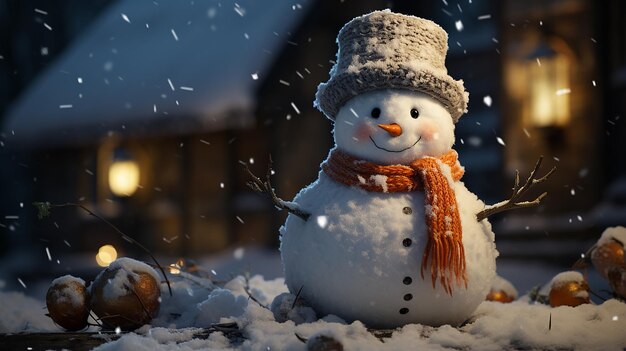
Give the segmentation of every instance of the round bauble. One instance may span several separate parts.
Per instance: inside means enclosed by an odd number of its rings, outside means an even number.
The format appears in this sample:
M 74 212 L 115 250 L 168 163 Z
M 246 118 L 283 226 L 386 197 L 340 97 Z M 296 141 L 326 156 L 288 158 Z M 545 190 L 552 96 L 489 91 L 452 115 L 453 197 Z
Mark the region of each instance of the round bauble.
M 498 291 L 491 290 L 488 294 L 486 298 L 487 301 L 499 302 L 504 303 L 509 303 L 515 300 L 515 298 L 511 296 L 509 296 L 506 292 L 501 290 L 496 290 Z
M 494 279 L 490 290 L 486 298 L 487 301 L 491 301 L 505 303 L 509 303 L 513 301 L 518 297 L 518 293 L 514 286 L 507 280 L 497 275 Z
M 615 267 L 626 267 L 626 263 L 624 255 L 624 246 L 619 242 L 613 239 L 602 242 L 599 242 L 595 249 L 591 252 L 591 261 L 598 272 L 606 279 L 608 279 L 608 271 Z
M 49 317 L 58 325 L 70 331 L 75 331 L 83 329 L 87 326 L 87 321 L 89 314 L 89 294 L 82 279 L 68 275 L 55 279 L 51 284 L 46 295 L 46 303 Z
M 626 267 L 613 267 L 608 270 L 608 278 L 609 284 L 614 294 L 622 298 L 622 299 L 626 299 Z
M 549 302 L 552 307 L 565 306 L 575 307 L 582 304 L 590 303 L 589 294 L 589 288 L 581 273 L 577 272 L 571 271 L 561 273 L 553 278 L 549 295 Z
M 123 330 L 133 330 L 151 321 L 158 313 L 160 305 L 160 286 L 158 274 L 149 266 L 144 263 L 127 258 L 120 258 L 112 263 L 98 275 L 90 287 L 91 295 L 91 309 L 99 318 L 104 327 L 112 329 L 119 327 Z

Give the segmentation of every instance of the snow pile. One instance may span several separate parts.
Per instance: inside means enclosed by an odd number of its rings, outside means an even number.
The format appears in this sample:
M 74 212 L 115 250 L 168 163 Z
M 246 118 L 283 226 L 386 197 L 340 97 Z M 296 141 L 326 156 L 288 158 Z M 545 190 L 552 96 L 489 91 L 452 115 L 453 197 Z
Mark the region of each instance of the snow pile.
M 0 333 L 35 332 L 39 332 L 52 331 L 57 332 L 61 330 L 56 326 L 51 319 L 46 316 L 45 302 L 26 296 L 22 293 L 16 292 L 5 292 L 0 290 Z
M 550 284 L 551 287 L 557 287 L 570 282 L 574 282 L 581 283 L 585 281 L 583 276 L 580 272 L 574 271 L 568 271 L 557 274 L 553 279 Z
M 597 243 L 598 246 L 616 240 L 619 242 L 626 244 L 626 227 L 620 226 L 610 227 L 605 229 Z
M 348 324 L 333 316 L 327 316 L 313 323 L 276 322 L 272 313 L 255 302 L 248 300 L 244 313 L 236 318 L 221 318 L 222 322 L 229 320 L 237 322 L 244 339 L 233 344 L 220 332 L 213 333 L 207 338 L 196 338 L 197 328 L 188 328 L 183 330 L 158 328 L 144 329 L 124 336 L 118 340 L 101 346 L 96 350 L 180 350 L 200 348 L 221 349 L 270 350 L 306 350 L 309 343 L 318 336 L 329 337 L 341 343 L 346 350 L 398 350 L 403 349 L 472 350 L 533 349 L 620 350 L 626 345 L 626 335 L 622 332 L 626 326 L 626 304 L 615 300 L 610 300 L 599 306 L 588 304 L 574 308 L 568 307 L 551 308 L 545 305 L 516 302 L 508 304 L 484 302 L 475 313 L 474 320 L 460 328 L 445 326 L 435 328 L 417 324 L 412 324 L 389 332 L 390 337 L 380 338 L 358 321 Z M 223 289 L 213 298 L 222 299 L 226 293 Z M 235 306 L 240 301 L 236 298 L 229 302 Z M 279 280 L 275 280 L 275 287 L 283 283 Z M 212 313 L 207 310 L 201 313 Z M 225 311 L 223 306 L 219 309 Z
M 63 286 L 63 288 L 59 290 L 52 290 L 52 298 L 59 303 L 65 303 L 66 300 L 74 306 L 79 307 L 85 305 L 85 300 L 84 289 L 82 294 L 80 294 L 79 291 L 72 286 L 71 283 L 75 282 L 80 285 L 85 286 L 85 282 L 83 279 L 69 275 L 66 275 L 55 279 L 51 282 L 51 286 Z
M 197 306 L 198 311 L 198 315 L 196 319 L 196 326 L 203 327 L 208 327 L 218 322 L 225 317 L 239 317 L 244 313 L 248 303 L 247 298 L 242 296 L 235 296 L 230 290 L 217 288 L 217 289 L 213 290 L 206 300 Z
M 493 282 L 492 283 L 491 290 L 494 291 L 501 291 L 503 292 L 508 296 L 514 299 L 516 299 L 518 295 L 518 291 L 517 290 L 513 285 L 512 283 L 498 275 L 496 275 Z
M 417 324 L 410 324 L 398 329 L 375 333 L 358 321 L 348 324 L 331 314 L 313 322 L 291 321 L 277 322 L 273 312 L 267 308 L 278 295 L 284 296 L 275 304 L 289 306 L 289 295 L 283 295 L 287 290 L 282 278 L 267 281 L 258 275 L 249 279 L 239 276 L 219 288 L 210 288 L 207 281 L 186 279 L 178 275 L 173 282 L 174 295 L 170 297 L 164 284 L 162 310 L 151 326 L 146 326 L 100 346 L 96 350 L 184 350 L 199 349 L 262 350 L 306 350 L 308 344 L 331 340 L 341 343 L 346 350 L 398 350 L 403 349 L 480 350 L 527 349 L 622 350 L 626 345 L 626 304 L 615 300 L 609 300 L 600 305 L 586 304 L 574 308 L 566 307 L 551 308 L 545 305 L 519 301 L 507 304 L 483 302 L 468 323 L 458 329 L 447 325 L 436 328 Z M 0 333 L 12 333 L 22 331 L 60 331 L 45 314 L 44 303 L 27 297 L 20 293 L 8 293 L 0 291 Z M 212 324 L 234 322 L 239 330 L 237 338 L 223 331 L 208 332 L 201 327 L 208 327 Z M 255 298 L 250 299 L 248 293 Z

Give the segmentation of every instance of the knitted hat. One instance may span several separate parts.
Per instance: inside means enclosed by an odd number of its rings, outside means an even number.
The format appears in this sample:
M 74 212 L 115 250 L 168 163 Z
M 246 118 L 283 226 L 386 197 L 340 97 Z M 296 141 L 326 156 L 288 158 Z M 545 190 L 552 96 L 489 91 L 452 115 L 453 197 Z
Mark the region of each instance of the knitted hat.
M 338 46 L 337 61 L 330 71 L 330 80 L 318 86 L 314 105 L 329 118 L 334 119 L 341 106 L 353 97 L 359 94 L 379 89 L 392 88 L 408 89 L 429 95 L 441 103 L 449 111 L 455 123 L 466 112 L 469 94 L 465 92 L 462 79 L 457 81 L 448 75 L 445 65 L 445 58 L 447 50 L 447 33 L 439 26 L 431 21 L 416 17 L 393 13 L 389 9 L 370 13 L 353 19 L 340 30 L 337 39 Z

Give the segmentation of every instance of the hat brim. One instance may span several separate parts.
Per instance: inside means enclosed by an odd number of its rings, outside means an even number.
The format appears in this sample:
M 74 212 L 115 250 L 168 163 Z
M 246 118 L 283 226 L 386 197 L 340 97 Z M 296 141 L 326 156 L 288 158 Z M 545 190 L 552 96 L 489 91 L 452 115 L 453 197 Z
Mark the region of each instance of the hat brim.
M 417 71 L 406 68 L 399 67 L 394 69 L 376 69 L 370 68 L 354 72 L 343 72 L 333 76 L 328 82 L 319 85 L 314 105 L 330 119 L 334 120 L 340 108 L 349 100 L 357 95 L 371 91 L 390 88 L 407 89 L 427 94 L 442 104 L 450 114 L 455 123 L 466 112 L 469 95 L 465 90 L 462 80 L 455 80 L 446 74 L 428 70 L 421 70 Z

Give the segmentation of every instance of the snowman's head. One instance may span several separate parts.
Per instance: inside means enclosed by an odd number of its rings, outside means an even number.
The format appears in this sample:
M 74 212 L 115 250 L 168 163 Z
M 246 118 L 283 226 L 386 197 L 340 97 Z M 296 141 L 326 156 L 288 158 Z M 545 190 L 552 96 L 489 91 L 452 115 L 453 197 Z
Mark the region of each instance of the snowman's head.
M 339 149 L 355 157 L 379 164 L 406 164 L 425 156 L 437 157 L 449 151 L 454 143 L 454 124 L 451 115 L 441 103 L 426 94 L 404 89 L 386 89 L 368 92 L 355 96 L 341 107 L 335 118 L 334 135 L 335 143 Z

